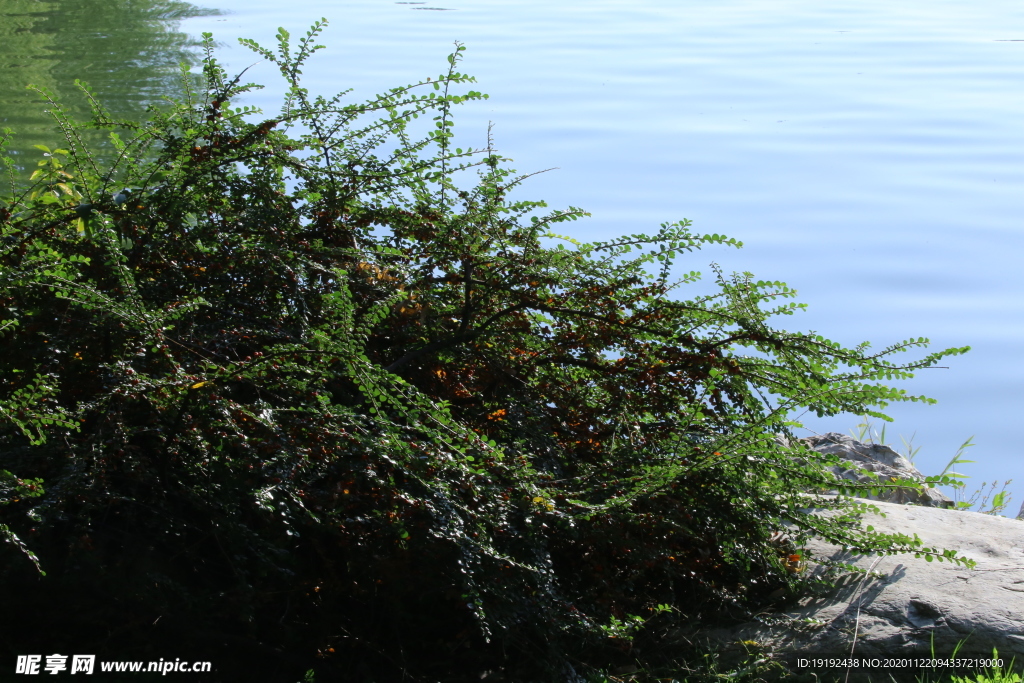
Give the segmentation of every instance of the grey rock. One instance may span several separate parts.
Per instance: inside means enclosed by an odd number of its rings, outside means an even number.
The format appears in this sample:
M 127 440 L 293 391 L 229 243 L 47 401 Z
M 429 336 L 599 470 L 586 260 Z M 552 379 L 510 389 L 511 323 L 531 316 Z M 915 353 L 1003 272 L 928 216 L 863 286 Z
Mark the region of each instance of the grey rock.
M 933 638 L 935 657 L 950 657 L 959 643 L 967 639 L 957 656 L 990 656 L 995 647 L 1008 663 L 1016 654 L 1018 665 L 1024 654 L 1024 525 L 1020 521 L 975 512 L 876 502 L 885 517 L 869 513 L 860 521 L 880 531 L 919 535 L 925 547 L 954 550 L 978 563 L 973 570 L 947 562 L 928 562 L 912 555 L 856 556 L 818 539 L 808 542 L 805 557 L 812 558 L 805 571 L 820 572 L 824 569 L 812 561 L 816 557 L 855 564 L 880 575 L 849 575 L 821 594 L 804 597 L 754 621 L 727 628 L 700 629 L 683 637 L 721 651 L 722 662 L 740 661 L 753 642 L 798 673 L 798 657 L 839 656 L 894 658 L 931 656 Z M 889 680 L 890 673 L 898 681 L 914 681 L 922 672 L 909 666 L 896 668 L 850 669 L 848 680 L 852 683 Z M 844 680 L 848 670 L 817 671 L 819 681 Z M 812 680 L 808 669 L 803 670 L 806 680 Z
M 908 459 L 887 446 L 878 444 L 867 444 L 840 433 L 832 432 L 801 439 L 811 449 L 820 452 L 834 454 L 859 468 L 878 475 L 877 483 L 887 483 L 891 478 L 910 479 L 922 482 L 926 479 Z M 857 496 L 873 500 L 945 508 L 955 508 L 954 501 L 935 488 L 921 489 L 881 489 L 877 495 Z M 830 468 L 837 477 L 862 483 L 872 483 L 871 475 L 858 472 L 853 469 L 838 466 Z

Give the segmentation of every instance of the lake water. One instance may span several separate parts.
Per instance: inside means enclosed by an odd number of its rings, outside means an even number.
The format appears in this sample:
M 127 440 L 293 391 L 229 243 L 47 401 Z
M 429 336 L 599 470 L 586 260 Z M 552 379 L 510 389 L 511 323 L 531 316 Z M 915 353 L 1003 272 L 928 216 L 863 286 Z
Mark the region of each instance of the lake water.
M 307 88 L 327 95 L 352 86 L 354 99 L 442 73 L 455 39 L 469 46 L 460 70 L 472 74 L 491 99 L 459 108 L 456 130 L 462 145 L 484 145 L 488 121 L 493 121 L 496 145 L 521 173 L 559 167 L 527 181 L 519 197 L 545 200 L 553 207 L 580 206 L 594 214 L 564 230 L 582 241 L 656 230 L 659 223 L 689 218 L 701 233 L 723 233 L 746 242 L 743 250 L 710 249 L 679 261 L 678 271 L 709 271 L 708 262 L 794 286 L 810 311 L 776 322 L 785 329 L 811 329 L 849 346 L 868 340 L 878 349 L 910 337 L 929 336 L 935 349 L 971 344 L 973 352 L 921 373 L 903 388 L 938 399 L 938 405 L 891 405 L 890 443 L 916 432 L 917 465 L 926 475 L 939 473 L 962 442 L 973 434 L 976 446 L 968 451 L 968 492 L 991 480 L 1016 479 L 1007 490 L 1024 493 L 1024 466 L 1015 437 L 1018 416 L 1024 414 L 1024 315 L 1024 11 L 1024 6 L 1002 0 L 835 0 L 826 3 L 795 0 L 604 0 L 518 1 L 444 0 L 441 4 L 376 0 L 287 2 L 220 0 L 213 15 L 184 4 L 149 1 L 150 18 L 139 23 L 173 50 L 188 50 L 202 31 L 213 31 L 230 71 L 245 68 L 259 59 L 235 41 L 244 36 L 272 46 L 278 25 L 300 35 L 320 16 L 332 22 L 320 41 L 329 46 L 305 69 Z M 77 67 L 89 71 L 55 40 L 46 57 L 62 66 L 44 70 L 56 87 L 66 88 Z M 246 101 L 276 112 L 281 89 L 272 68 L 257 64 L 246 76 L 273 86 Z M 804 422 L 815 431 L 849 431 L 859 420 L 851 415 Z M 160 62 L 148 51 L 152 71 L 117 75 L 120 83 L 159 80 Z M 150 96 L 129 88 L 127 108 L 142 106 Z M 51 2 L 56 11 L 81 11 L 81 3 Z M 1016 515 L 1020 496 L 1003 513 Z

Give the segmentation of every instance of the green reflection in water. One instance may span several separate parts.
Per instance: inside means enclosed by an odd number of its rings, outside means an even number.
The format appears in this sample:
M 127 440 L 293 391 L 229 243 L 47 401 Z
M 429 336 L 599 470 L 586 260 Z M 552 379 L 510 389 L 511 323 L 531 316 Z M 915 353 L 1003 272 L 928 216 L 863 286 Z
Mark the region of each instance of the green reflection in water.
M 74 84 L 75 78 L 86 82 L 113 117 L 142 120 L 146 106 L 159 103 L 162 97 L 181 93 L 179 63 L 198 64 L 196 48 L 202 43 L 177 29 L 179 20 L 220 13 L 175 0 L 0 0 L 0 127 L 11 127 L 17 135 L 7 151 L 21 169 L 33 168 L 42 153 L 31 147 L 36 144 L 65 147 L 64 137 L 45 111 L 49 106 L 38 93 L 25 88 L 30 84 L 50 90 L 76 117 L 85 118 L 89 110 L 84 97 Z M 87 142 L 101 158 L 109 148 L 103 142 L 107 134 L 96 132 Z

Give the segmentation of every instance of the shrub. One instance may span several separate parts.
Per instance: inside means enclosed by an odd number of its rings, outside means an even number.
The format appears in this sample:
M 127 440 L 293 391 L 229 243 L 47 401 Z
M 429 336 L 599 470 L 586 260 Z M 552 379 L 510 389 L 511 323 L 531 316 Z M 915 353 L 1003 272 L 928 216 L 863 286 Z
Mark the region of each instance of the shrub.
M 493 149 L 452 149 L 452 107 L 485 95 L 455 91 L 473 80 L 455 71 L 464 49 L 458 45 L 445 74 L 356 104 L 310 95 L 299 83 L 300 67 L 315 51 L 321 21 L 293 49 L 283 28 L 276 52 L 241 41 L 278 66 L 290 86 L 282 111 L 270 119 L 230 102 L 255 86 L 225 76 L 206 36 L 205 86 L 196 91 L 184 75 L 185 97 L 141 124 L 113 120 L 97 105 L 90 126 L 131 131 L 112 138 L 118 161 L 101 169 L 81 143 L 80 126 L 53 104 L 69 142 L 66 150 L 47 150 L 27 189 L 13 187 L 3 206 L 0 466 L 13 492 L 0 514 L 11 547 L 0 584 L 12 652 L 92 651 L 102 659 L 210 659 L 222 680 L 296 680 L 310 667 L 345 680 L 478 680 L 484 672 L 504 670 L 507 680 L 560 680 L 634 659 L 633 632 L 652 610 L 662 622 L 742 615 L 806 581 L 769 543 L 774 533 L 817 534 L 852 548 L 962 560 L 905 536 L 862 531 L 853 522 L 866 507 L 846 499 L 808 498 L 799 491 L 834 486 L 825 457 L 776 440 L 798 425 L 788 415 L 801 406 L 824 416 L 846 411 L 877 416 L 888 401 L 926 400 L 880 384 L 967 349 L 949 349 L 900 366 L 887 358 L 927 342 L 916 338 L 869 355 L 866 344 L 850 350 L 815 334 L 778 331 L 767 320 L 799 309 L 786 285 L 716 271 L 718 294 L 679 301 L 669 275 L 676 257 L 707 244 L 741 245 L 725 236 L 693 234 L 688 221 L 662 225 L 658 233 L 585 244 L 554 234 L 555 225 L 586 215 L 576 208 L 537 215 L 544 203 L 508 199 L 522 181 Z M 471 168 L 480 178 L 469 191 L 455 184 Z M 842 514 L 828 519 L 810 514 L 811 506 L 837 508 Z M 412 134 L 422 116 L 431 128 L 421 139 Z M 44 575 L 23 556 L 35 552 Z

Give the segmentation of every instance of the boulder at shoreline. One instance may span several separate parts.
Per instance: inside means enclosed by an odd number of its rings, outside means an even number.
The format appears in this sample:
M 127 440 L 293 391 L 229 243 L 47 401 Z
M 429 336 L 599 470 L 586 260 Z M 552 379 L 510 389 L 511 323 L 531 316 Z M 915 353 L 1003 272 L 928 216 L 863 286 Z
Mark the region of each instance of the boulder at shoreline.
M 727 628 L 700 629 L 685 636 L 722 653 L 723 662 L 742 659 L 752 645 L 798 672 L 796 659 L 820 656 L 899 658 L 930 657 L 933 643 L 935 657 L 949 657 L 963 640 L 958 656 L 990 656 L 995 647 L 1008 663 L 1016 654 L 1018 669 L 1024 658 L 1024 525 L 1021 521 L 974 512 L 883 502 L 873 502 L 886 516 L 869 513 L 861 521 L 880 531 L 918 535 L 926 548 L 950 549 L 977 562 L 975 569 L 907 555 L 855 556 L 819 539 L 807 542 L 808 556 L 849 562 L 881 576 L 848 575 L 827 592 L 765 613 L 761 619 Z M 819 681 L 889 681 L 890 674 L 898 681 L 913 681 L 924 672 L 909 668 L 859 669 L 848 670 L 817 671 Z M 807 571 L 823 571 L 811 561 Z
M 799 439 L 812 450 L 836 455 L 858 468 L 876 474 L 877 480 L 868 474 L 839 466 L 832 467 L 831 471 L 839 478 L 859 483 L 886 483 L 892 479 L 910 479 L 924 483 L 925 477 L 909 460 L 886 445 L 861 442 L 850 436 L 834 432 Z M 877 494 L 863 497 L 873 500 L 946 508 L 955 508 L 955 502 L 936 488 L 921 489 L 881 489 Z

